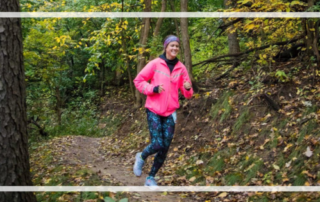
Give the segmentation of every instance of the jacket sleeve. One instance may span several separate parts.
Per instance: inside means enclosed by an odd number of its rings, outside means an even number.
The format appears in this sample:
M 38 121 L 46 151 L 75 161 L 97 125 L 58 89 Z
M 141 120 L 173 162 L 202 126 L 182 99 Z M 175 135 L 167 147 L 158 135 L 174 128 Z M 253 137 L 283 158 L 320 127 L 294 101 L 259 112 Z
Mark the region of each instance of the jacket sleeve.
M 155 94 L 153 91 L 153 90 L 155 86 L 147 82 L 150 80 L 151 80 L 154 74 L 154 67 L 155 63 L 152 61 L 151 61 L 141 70 L 133 81 L 135 86 L 142 94 L 149 95 Z
M 193 89 L 191 86 L 190 90 L 186 90 L 183 85 L 184 85 L 184 82 L 188 81 L 191 85 L 192 83 L 190 79 L 187 71 L 186 68 L 185 68 L 183 72 L 182 78 L 183 80 L 184 81 L 180 82 L 181 84 L 179 88 L 180 88 L 180 90 L 184 96 L 185 98 L 190 99 L 192 97 L 193 93 Z

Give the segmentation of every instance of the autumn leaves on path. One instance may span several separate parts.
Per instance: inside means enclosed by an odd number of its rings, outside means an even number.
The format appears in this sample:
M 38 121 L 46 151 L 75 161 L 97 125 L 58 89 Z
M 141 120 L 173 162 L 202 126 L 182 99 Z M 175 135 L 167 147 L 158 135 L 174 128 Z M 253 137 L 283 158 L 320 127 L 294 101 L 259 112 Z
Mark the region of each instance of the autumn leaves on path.
M 137 177 L 132 173 L 132 168 L 134 160 L 134 154 L 132 154 L 132 158 L 128 159 L 124 157 L 117 154 L 113 154 L 110 152 L 104 153 L 109 148 L 102 148 L 103 143 L 107 141 L 112 141 L 111 139 L 101 138 L 93 138 L 81 136 L 69 136 L 67 137 L 62 137 L 60 142 L 63 144 L 61 152 L 61 157 L 69 157 L 65 160 L 65 164 L 78 164 L 89 167 L 93 171 L 97 173 L 102 179 L 107 179 L 112 185 L 117 186 L 143 186 L 145 181 L 146 176 L 147 176 L 145 171 L 141 177 Z M 182 200 L 178 194 L 169 195 L 169 194 L 158 192 L 140 192 L 138 193 L 130 193 L 129 201 L 167 201 L 165 202 L 174 201 L 186 201 L 186 199 Z M 114 147 L 119 147 L 122 145 L 114 145 Z M 96 184 L 97 187 L 101 184 Z M 110 147 L 110 151 L 113 149 Z

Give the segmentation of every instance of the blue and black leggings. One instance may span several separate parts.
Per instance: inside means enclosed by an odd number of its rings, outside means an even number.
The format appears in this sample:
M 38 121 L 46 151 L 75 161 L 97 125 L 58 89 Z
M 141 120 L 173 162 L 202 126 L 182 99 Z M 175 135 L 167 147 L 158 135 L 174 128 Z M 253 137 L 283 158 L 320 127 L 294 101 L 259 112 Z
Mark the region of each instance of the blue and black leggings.
M 165 117 L 160 116 L 152 112 L 148 109 L 146 110 L 147 114 L 147 119 L 151 138 L 151 142 L 143 151 L 141 155 L 142 159 L 145 160 L 149 156 L 153 154 L 157 153 L 154 159 L 154 161 L 153 165 L 149 174 L 149 176 L 155 176 L 158 171 L 163 164 L 166 158 L 169 147 L 173 138 L 175 127 L 175 123 L 173 119 L 172 115 Z

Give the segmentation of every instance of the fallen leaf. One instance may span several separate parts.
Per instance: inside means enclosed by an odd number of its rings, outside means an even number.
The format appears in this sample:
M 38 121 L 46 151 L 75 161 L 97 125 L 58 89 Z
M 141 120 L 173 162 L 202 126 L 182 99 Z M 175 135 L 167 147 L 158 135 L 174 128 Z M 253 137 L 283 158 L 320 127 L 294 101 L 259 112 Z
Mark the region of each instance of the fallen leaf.
M 191 178 L 190 177 L 189 181 L 192 182 L 197 178 L 195 176 Z
M 202 160 L 197 160 L 196 163 L 196 165 L 200 165 L 204 163 Z
M 290 167 L 292 161 L 289 161 L 289 162 L 284 165 L 288 168 L 289 167 Z
M 283 152 L 289 151 L 288 150 L 289 148 L 293 146 L 293 144 L 289 143 L 291 144 L 289 144 L 284 148 Z
M 280 170 L 280 167 L 277 165 L 275 164 L 271 165 L 275 168 L 273 169 Z
M 222 193 L 217 196 L 218 197 L 223 198 L 227 196 L 227 193 L 225 192 Z
M 311 151 L 309 146 L 308 146 L 306 151 L 304 152 L 305 156 L 310 157 L 313 155 L 313 152 Z

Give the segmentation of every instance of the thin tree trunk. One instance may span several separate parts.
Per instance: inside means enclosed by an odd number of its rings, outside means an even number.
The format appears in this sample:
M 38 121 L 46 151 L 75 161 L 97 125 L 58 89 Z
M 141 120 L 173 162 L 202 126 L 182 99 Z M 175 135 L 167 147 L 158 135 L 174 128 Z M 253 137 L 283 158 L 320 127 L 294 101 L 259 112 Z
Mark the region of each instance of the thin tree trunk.
M 56 86 L 55 89 L 56 104 L 55 108 L 56 108 L 57 117 L 59 126 L 61 125 L 61 114 L 62 116 L 61 107 L 61 103 L 62 103 L 61 99 L 61 95 L 60 91 L 59 86 Z
M 186 67 L 188 71 L 189 76 L 192 82 L 193 88 L 196 92 L 197 91 L 197 87 L 195 82 L 193 78 L 192 71 L 192 59 L 190 45 L 189 41 L 188 26 L 188 18 L 182 18 L 180 19 L 181 23 L 180 22 L 181 30 L 182 40 L 184 51 L 184 62 Z M 188 0 L 181 0 L 181 12 L 187 12 L 188 4 Z
M 163 18 L 158 18 L 154 32 L 154 36 L 158 36 L 159 34 L 160 29 L 163 21 Z M 161 12 L 165 12 L 166 8 L 166 4 L 167 2 L 166 0 L 162 0 L 162 3 Z
M 133 82 L 130 69 L 130 63 L 129 65 L 130 60 L 127 51 L 127 42 L 125 33 L 125 29 L 122 28 L 122 34 L 121 32 L 122 40 L 122 44 L 123 52 L 125 56 L 125 62 L 128 75 L 130 90 L 132 95 L 133 101 L 135 97 L 134 87 L 133 89 Z M 124 0 L 122 0 L 122 12 L 124 12 Z M 121 18 L 121 27 L 123 23 L 123 18 Z
M 159 36 L 159 32 L 163 21 L 163 18 L 158 18 L 155 29 L 153 34 L 154 38 L 155 38 Z M 165 12 L 166 8 L 166 4 L 167 2 L 166 0 L 162 0 L 162 3 L 161 12 Z M 156 58 L 156 55 L 151 55 L 150 58 L 151 61 L 152 59 Z
M 116 86 L 119 87 L 121 82 L 122 74 L 121 67 L 118 63 L 117 65 L 116 72 L 115 78 L 116 76 L 115 80 L 116 82 Z
M 133 99 L 135 96 L 133 84 L 133 82 L 130 70 L 130 62 L 127 51 L 127 44 L 126 39 L 123 33 L 122 38 L 122 48 L 125 55 L 125 63 L 128 75 L 129 84 L 130 88 L 130 91 L 132 94 Z
M 0 174 L 0 186 L 32 186 L 30 174 L 30 169 L 28 147 L 27 120 L 26 107 L 26 90 L 23 60 L 22 44 L 21 23 L 20 18 L 0 18 Z M 36 198 L 32 192 L 0 192 L 0 202 L 35 202 Z M 4 2 L 0 3 L 0 12 L 19 12 L 19 0 L 7 0 Z
M 174 23 L 176 28 L 176 34 L 180 39 L 181 37 L 181 35 L 180 34 L 178 21 L 175 17 L 174 19 Z M 183 49 L 183 45 L 181 44 L 180 45 L 180 60 L 184 63 L 183 53 L 184 53 Z M 175 12 L 174 1 L 175 0 L 171 0 L 169 1 L 170 3 L 172 12 Z M 183 42 L 179 42 L 181 43 Z
M 105 95 L 105 71 L 106 73 L 105 67 L 105 63 L 103 58 L 102 57 L 102 62 L 98 65 L 100 65 L 101 72 L 101 76 L 100 80 L 101 78 L 100 83 L 101 81 L 100 86 L 100 95 L 101 97 Z
M 145 65 L 145 56 L 144 52 L 147 41 L 150 28 L 150 18 L 143 18 L 143 23 L 141 27 L 140 38 L 140 44 L 142 48 L 142 52 L 138 54 L 138 59 L 137 74 L 140 72 Z M 135 95 L 136 95 L 136 99 L 134 107 L 137 108 L 141 107 L 142 103 L 142 96 L 141 94 L 137 89 Z M 151 0 L 145 0 L 145 12 L 150 12 L 151 10 Z

